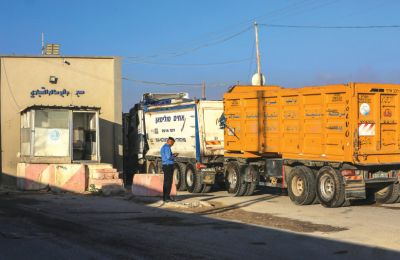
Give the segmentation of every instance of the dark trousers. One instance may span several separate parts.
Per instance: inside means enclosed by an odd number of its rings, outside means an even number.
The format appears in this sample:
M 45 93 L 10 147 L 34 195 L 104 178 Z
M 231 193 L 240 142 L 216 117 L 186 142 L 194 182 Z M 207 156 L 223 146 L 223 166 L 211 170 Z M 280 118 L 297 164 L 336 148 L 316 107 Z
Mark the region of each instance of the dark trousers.
M 163 191 L 163 196 L 164 198 L 168 198 L 170 195 L 171 190 L 172 186 L 173 178 L 173 165 L 163 165 L 162 168 L 164 174 Z

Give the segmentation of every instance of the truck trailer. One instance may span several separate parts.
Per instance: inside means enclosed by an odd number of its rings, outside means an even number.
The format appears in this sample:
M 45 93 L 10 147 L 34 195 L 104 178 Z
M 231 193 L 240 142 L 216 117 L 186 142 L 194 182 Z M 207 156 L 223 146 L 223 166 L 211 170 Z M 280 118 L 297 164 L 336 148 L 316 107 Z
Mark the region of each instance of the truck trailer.
M 279 86 L 233 86 L 224 96 L 224 163 L 226 184 L 229 192 L 237 196 L 251 195 L 257 185 L 287 188 L 288 195 L 295 204 L 306 205 L 319 202 L 326 207 L 338 207 L 349 204 L 352 199 L 374 199 L 381 203 L 394 203 L 400 201 L 400 85 L 364 83 L 344 84 L 297 88 L 283 88 Z
M 136 159 L 138 172 L 161 173 L 162 169 L 161 165 L 160 150 L 170 136 L 176 139 L 172 151 L 178 154 L 174 168 L 174 178 L 178 190 L 187 190 L 194 193 L 208 192 L 216 181 L 222 182 L 218 179 L 223 177 L 224 132 L 221 128 L 219 121 L 223 112 L 223 101 L 217 101 L 190 99 L 187 93 L 161 94 L 148 93 L 143 95 L 143 99 L 130 110 L 131 125 L 129 146 L 133 149 L 132 153 Z

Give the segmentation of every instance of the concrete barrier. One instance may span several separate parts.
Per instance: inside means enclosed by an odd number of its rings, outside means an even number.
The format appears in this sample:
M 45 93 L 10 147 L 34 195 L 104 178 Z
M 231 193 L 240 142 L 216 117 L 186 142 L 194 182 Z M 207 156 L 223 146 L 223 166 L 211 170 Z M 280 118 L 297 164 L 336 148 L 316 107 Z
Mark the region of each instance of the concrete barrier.
M 22 163 L 18 163 L 17 168 L 17 189 L 26 191 L 43 190 L 49 188 L 54 191 L 67 191 L 81 193 L 85 191 L 87 182 L 86 179 L 86 174 L 84 165 L 80 164 L 40 164 Z
M 87 184 L 86 177 L 85 165 L 81 164 L 57 164 L 53 166 L 55 169 L 54 180 L 50 182 L 50 188 L 55 191 L 58 190 L 80 193 L 85 192 Z
M 17 168 L 17 189 L 27 191 L 31 190 L 31 191 L 48 189 L 50 183 L 52 179 L 54 173 L 54 169 L 52 165 L 46 164 L 36 164 L 22 163 L 18 163 Z
M 163 185 L 164 175 L 162 174 L 135 174 L 133 178 L 132 189 L 132 191 L 133 195 L 138 196 L 162 196 L 163 194 Z M 176 186 L 174 180 L 173 181 L 173 182 L 171 190 L 171 196 L 176 196 L 177 192 L 176 190 Z
M 66 191 L 78 193 L 82 193 L 88 190 L 89 185 L 91 185 L 96 189 L 107 189 L 106 193 L 112 193 L 116 190 L 123 191 L 123 184 L 122 179 L 119 179 L 119 174 L 117 170 L 113 169 L 111 165 L 98 163 L 94 164 L 50 164 L 18 163 L 17 168 L 17 188 L 20 190 L 41 190 L 50 189 L 54 191 Z

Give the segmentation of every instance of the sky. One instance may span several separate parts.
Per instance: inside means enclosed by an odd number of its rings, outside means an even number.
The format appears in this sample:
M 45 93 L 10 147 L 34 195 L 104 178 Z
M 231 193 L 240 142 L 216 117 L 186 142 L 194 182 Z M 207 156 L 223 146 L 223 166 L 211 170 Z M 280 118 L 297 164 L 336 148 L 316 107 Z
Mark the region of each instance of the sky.
M 0 0 L 0 54 L 41 54 L 41 32 L 45 33 L 45 42 L 61 44 L 61 55 L 95 55 L 120 56 L 122 60 L 123 88 L 123 110 L 128 111 L 140 98 L 143 93 L 151 92 L 157 93 L 188 92 L 191 97 L 201 98 L 201 82 L 205 83 L 207 99 L 222 99 L 223 93 L 233 84 L 250 84 L 252 75 L 256 72 L 254 22 L 259 23 L 259 43 L 262 73 L 266 76 L 266 83 L 295 89 L 302 86 L 357 82 L 400 83 L 400 28 L 362 29 L 321 29 L 273 27 L 267 25 L 320 26 L 355 26 L 400 25 L 400 1 L 395 0 L 220 0 L 185 1 L 181 0 L 116 0 L 112 1 L 94 0 L 58 0 Z

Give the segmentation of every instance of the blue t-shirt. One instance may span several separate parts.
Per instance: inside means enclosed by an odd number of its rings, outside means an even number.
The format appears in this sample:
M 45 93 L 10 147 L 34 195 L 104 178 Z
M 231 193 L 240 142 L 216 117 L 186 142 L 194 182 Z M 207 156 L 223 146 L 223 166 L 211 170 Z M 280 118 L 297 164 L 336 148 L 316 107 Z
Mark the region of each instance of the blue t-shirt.
M 171 148 L 168 144 L 164 144 L 161 149 L 160 152 L 160 153 L 162 160 L 162 164 L 165 165 L 172 165 L 174 162 L 174 157 L 172 153 Z

